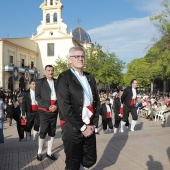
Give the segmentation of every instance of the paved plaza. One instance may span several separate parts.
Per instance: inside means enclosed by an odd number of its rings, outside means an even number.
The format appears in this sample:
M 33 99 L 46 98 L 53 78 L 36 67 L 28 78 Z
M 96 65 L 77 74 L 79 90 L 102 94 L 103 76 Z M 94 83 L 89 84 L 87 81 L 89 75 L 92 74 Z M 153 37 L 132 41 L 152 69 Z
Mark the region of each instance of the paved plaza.
M 100 134 L 101 135 L 97 135 L 97 142 L 98 156 L 97 163 L 90 170 L 153 170 L 170 170 L 170 127 L 165 127 L 161 123 L 161 121 L 156 122 L 154 121 L 149 121 L 148 119 L 140 118 L 136 127 L 136 132 L 129 132 L 113 134 L 103 134 L 101 128 L 101 124 L 99 128 Z M 44 147 L 43 161 L 39 163 L 36 159 L 37 149 L 37 141 L 25 141 L 19 143 L 15 121 L 11 127 L 5 121 L 4 127 L 5 143 L 0 145 L 0 170 L 44 170 L 42 169 L 51 170 L 64 170 L 65 166 L 65 156 L 62 143 L 61 137 L 61 133 L 59 125 L 56 134 L 56 139 L 55 139 L 53 152 L 58 156 L 58 160 L 54 162 L 45 157 L 46 151 L 46 144 Z

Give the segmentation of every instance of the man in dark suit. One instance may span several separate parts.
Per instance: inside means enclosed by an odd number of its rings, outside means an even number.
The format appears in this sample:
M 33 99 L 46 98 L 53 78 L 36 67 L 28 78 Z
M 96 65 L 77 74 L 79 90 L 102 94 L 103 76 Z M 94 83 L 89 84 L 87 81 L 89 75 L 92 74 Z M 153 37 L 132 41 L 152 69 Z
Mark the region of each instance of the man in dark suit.
M 48 145 L 46 157 L 47 157 L 52 160 L 56 160 L 57 159 L 55 155 L 53 154 L 52 153 L 52 147 L 56 130 L 57 117 L 58 113 L 57 111 L 57 107 L 56 100 L 57 102 L 56 93 L 56 79 L 53 78 L 54 71 L 54 67 L 51 65 L 46 65 L 45 68 L 45 73 L 46 77 L 39 79 L 36 83 L 35 94 L 35 98 L 38 103 L 38 107 L 40 119 L 40 127 L 39 142 L 39 146 L 38 150 L 37 159 L 38 161 L 42 161 L 42 150 L 45 138 L 48 132 Z
M 103 130 L 104 134 L 106 134 L 110 132 L 113 132 L 113 128 L 112 117 L 112 110 L 110 102 L 110 100 L 108 97 L 105 102 L 105 103 L 102 104 L 100 108 L 100 114 L 102 117 L 102 122 Z M 107 129 L 107 125 L 109 128 L 110 129 Z
M 31 132 L 31 130 L 34 126 L 33 133 L 33 141 L 35 141 L 39 130 L 39 118 L 38 107 L 37 103 L 35 99 L 35 88 L 36 84 L 35 80 L 31 80 L 29 83 L 29 89 L 24 92 L 23 94 L 22 111 L 22 118 L 27 120 L 27 140 L 30 140 Z
M 59 109 L 60 121 L 60 125 L 62 128 L 62 138 L 64 146 L 66 157 L 65 163 L 67 164 L 65 169 L 74 170 L 84 169 L 84 167 L 88 168 L 94 165 L 97 159 L 96 142 L 95 131 L 95 127 L 98 127 L 99 111 L 100 104 L 99 97 L 97 92 L 96 83 L 94 77 L 90 74 L 86 72 L 83 72 L 83 68 L 85 64 L 85 54 L 84 50 L 80 47 L 72 47 L 69 51 L 69 56 L 68 61 L 71 67 L 70 69 L 60 74 L 58 79 L 57 86 L 57 101 Z
M 115 119 L 114 128 L 114 133 L 117 133 L 118 131 L 119 125 L 123 116 L 123 104 L 121 102 L 121 97 L 123 93 L 123 89 L 120 89 L 118 93 L 118 95 L 114 100 L 113 104 L 114 108 L 113 106 L 114 110 L 114 121 Z M 129 125 L 129 121 L 127 121 L 125 125 L 126 127 L 127 129 Z
M 124 88 L 126 89 L 123 91 L 123 95 L 121 97 L 121 101 L 123 105 L 123 117 L 121 121 L 121 132 L 124 132 L 125 130 L 125 125 L 128 120 L 129 115 L 130 111 L 132 116 L 131 126 L 130 130 L 133 131 L 134 131 L 135 125 L 136 125 L 138 116 L 137 115 L 137 109 L 135 105 L 135 102 L 137 95 L 136 89 L 137 85 L 138 84 L 136 79 L 132 79 L 131 82 L 131 87 Z
M 19 141 L 23 141 L 24 139 L 24 132 L 26 132 L 26 122 L 25 122 L 23 118 L 22 120 L 22 99 L 21 96 L 18 100 L 19 105 L 14 109 L 13 119 L 16 121 L 17 125 L 17 129 L 19 137 Z

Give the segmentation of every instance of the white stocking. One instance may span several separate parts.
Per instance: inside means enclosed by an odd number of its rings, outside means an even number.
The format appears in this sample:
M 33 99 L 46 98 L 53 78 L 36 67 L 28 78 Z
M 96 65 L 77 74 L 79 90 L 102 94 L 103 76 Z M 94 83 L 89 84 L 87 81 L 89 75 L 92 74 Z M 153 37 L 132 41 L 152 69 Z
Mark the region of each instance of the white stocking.
M 118 132 L 118 128 L 114 128 L 114 133 L 117 133 Z
M 39 142 L 38 150 L 38 154 L 42 154 L 42 151 L 45 139 L 41 139 L 39 136 L 39 139 L 38 144 Z
M 137 122 L 136 120 L 132 120 L 131 123 L 131 129 L 129 130 L 134 131 L 135 126 Z
M 125 132 L 125 126 L 126 122 L 122 121 L 121 122 L 121 132 Z
M 54 138 L 54 137 L 49 137 L 48 144 L 48 145 L 47 153 L 50 157 L 52 153 L 52 149 Z
M 37 140 L 37 137 L 38 131 L 33 130 L 33 141 Z

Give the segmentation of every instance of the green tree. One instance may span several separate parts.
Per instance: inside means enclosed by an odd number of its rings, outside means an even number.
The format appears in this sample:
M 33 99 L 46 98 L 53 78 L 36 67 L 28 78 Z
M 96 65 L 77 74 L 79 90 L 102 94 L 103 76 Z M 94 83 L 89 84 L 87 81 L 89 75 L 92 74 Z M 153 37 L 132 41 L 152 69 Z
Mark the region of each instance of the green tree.
M 105 52 L 102 51 L 102 46 L 96 43 L 93 46 L 87 49 L 86 50 L 86 55 L 85 66 L 84 71 L 90 72 L 95 78 L 97 82 L 98 83 L 102 83 L 110 85 L 113 83 L 117 85 L 119 85 L 123 80 L 123 75 L 122 71 L 125 66 L 125 63 L 122 61 L 117 57 L 116 57 L 115 53 L 111 53 Z M 62 60 L 59 56 L 58 59 L 56 61 L 54 66 L 55 70 L 55 76 L 57 77 L 60 73 L 69 68 L 69 66 L 67 62 L 67 60 Z
M 150 19 L 158 30 L 161 35 L 161 41 L 159 41 L 158 46 L 161 51 L 164 50 L 162 51 L 166 50 L 170 50 L 170 1 L 168 0 L 164 0 L 162 3 L 163 8 L 164 8 L 161 13 L 155 14 L 153 14 L 150 18 Z
M 166 90 L 166 82 L 170 75 L 169 65 L 170 63 L 170 57 L 169 53 L 170 49 L 170 1 L 168 0 L 164 0 L 162 3 L 163 8 L 164 8 L 162 12 L 158 14 L 155 14 L 151 16 L 151 21 L 153 22 L 155 26 L 161 34 L 162 37 L 161 38 L 156 44 L 159 50 L 159 59 L 157 64 L 159 65 L 159 72 L 161 73 L 161 77 L 163 81 L 163 91 L 165 94 Z
M 147 54 L 143 57 L 145 58 L 137 59 L 133 60 L 132 62 L 128 64 L 127 69 L 127 73 L 124 78 L 126 86 L 130 81 L 133 78 L 137 78 L 140 85 L 140 86 L 147 87 L 150 83 L 152 91 L 153 89 L 154 80 L 159 77 L 160 80 L 161 78 L 164 82 L 164 86 L 166 84 L 166 80 L 169 78 L 170 74 L 170 70 L 169 66 L 170 62 L 170 56 L 169 52 L 170 48 L 170 5 L 169 0 L 164 0 L 162 3 L 163 8 L 164 8 L 162 12 L 155 14 L 153 14 L 150 18 L 150 19 L 158 30 L 161 36 L 160 40 L 156 42 L 155 43 L 149 50 Z M 166 91 L 165 87 L 163 91 Z
M 58 77 L 59 74 L 64 71 L 68 69 L 69 67 L 67 60 L 64 60 L 59 57 L 58 57 L 56 61 L 55 60 L 55 65 L 53 65 L 54 67 L 54 76 L 57 77 Z
M 150 49 L 145 57 L 148 62 L 150 63 L 151 67 L 151 74 L 152 76 L 151 81 L 155 82 L 153 81 L 157 78 L 163 80 L 164 84 L 163 91 L 166 92 L 166 82 L 167 80 L 170 76 L 170 67 L 169 69 L 170 61 L 170 57 L 169 50 L 167 49 L 160 49 L 160 46 L 159 46 L 162 40 L 159 41 L 153 45 L 154 46 Z
M 125 63 L 118 58 L 115 54 L 116 53 L 103 52 L 101 49 L 103 48 L 98 44 L 94 44 L 94 46 L 93 46 L 87 50 L 86 63 L 85 71 L 89 72 L 94 75 L 98 83 L 104 83 L 110 85 L 113 83 L 117 85 L 119 85 L 120 82 L 122 82 L 123 76 L 123 75 L 122 71 L 125 65 Z
M 137 80 L 139 84 L 139 86 L 146 87 L 150 84 L 150 78 L 148 73 L 150 66 L 145 59 L 146 58 L 138 58 L 140 59 L 135 59 L 131 61 L 132 62 L 127 65 L 127 72 L 125 76 L 125 84 L 126 86 L 130 85 L 130 81 L 133 79 L 137 79 Z

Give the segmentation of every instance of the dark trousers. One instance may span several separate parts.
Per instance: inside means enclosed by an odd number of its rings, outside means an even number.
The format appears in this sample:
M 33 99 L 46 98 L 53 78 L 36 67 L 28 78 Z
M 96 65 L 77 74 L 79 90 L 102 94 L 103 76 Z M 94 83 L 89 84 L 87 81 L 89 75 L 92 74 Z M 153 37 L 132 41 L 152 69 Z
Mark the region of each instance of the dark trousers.
M 10 117 L 11 118 L 7 118 L 8 122 L 9 122 L 9 126 L 13 125 L 12 124 L 12 118 Z
M 17 129 L 19 137 L 19 139 L 23 139 L 24 137 L 24 133 L 26 130 L 26 125 L 20 125 L 20 122 L 17 122 Z
M 124 112 L 123 116 L 122 121 L 127 122 L 129 117 L 129 113 L 131 113 L 132 117 L 133 120 L 137 120 L 138 116 L 137 115 L 137 109 L 135 105 L 134 105 L 130 107 L 128 107 L 124 105 L 123 108 L 123 114 Z
M 66 122 L 63 126 L 62 133 L 62 138 L 64 146 L 64 149 L 66 156 L 65 164 L 66 162 L 66 168 L 64 169 L 71 170 L 79 170 L 80 166 L 81 163 L 83 166 L 88 168 L 92 166 L 96 163 L 97 158 L 96 143 L 96 137 L 94 132 L 90 137 L 86 138 L 83 136 L 81 131 L 75 129 L 70 123 Z
M 36 112 L 28 113 L 27 116 L 27 132 L 31 132 L 31 128 L 32 130 L 33 126 L 35 131 L 39 131 L 39 114 L 37 110 Z
M 115 116 L 115 122 L 114 127 L 117 128 L 118 128 L 120 123 L 122 119 L 121 117 L 117 116 Z M 125 125 L 125 126 L 129 126 L 129 121 L 128 119 Z
M 46 112 L 39 110 L 40 124 L 40 133 L 39 135 L 41 139 L 44 139 L 48 132 L 48 136 L 53 137 L 55 136 L 56 129 L 57 119 L 58 113 L 54 112 L 53 113 L 49 112 Z
M 106 130 L 108 125 L 109 127 L 109 129 L 113 129 L 113 127 L 112 118 L 104 118 L 106 119 L 102 119 L 102 122 L 103 130 Z

